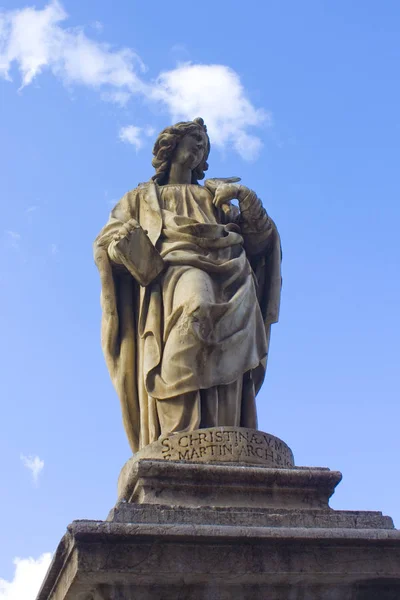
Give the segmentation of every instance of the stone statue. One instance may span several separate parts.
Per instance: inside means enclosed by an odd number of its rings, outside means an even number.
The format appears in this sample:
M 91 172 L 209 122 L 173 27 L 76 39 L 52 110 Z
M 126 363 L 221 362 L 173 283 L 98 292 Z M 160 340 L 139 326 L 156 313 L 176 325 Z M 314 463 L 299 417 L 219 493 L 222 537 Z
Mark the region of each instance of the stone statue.
M 150 182 L 141 184 L 122 198 L 112 211 L 108 222 L 95 241 L 95 260 L 100 272 L 102 291 L 102 345 L 110 375 L 120 399 L 125 428 L 133 453 L 157 440 L 160 435 L 217 426 L 257 428 L 255 397 L 263 382 L 267 359 L 271 324 L 278 320 L 281 280 L 280 269 L 281 255 L 279 233 L 255 193 L 239 183 L 239 178 L 210 179 L 199 185 L 207 168 L 210 143 L 204 121 L 199 118 L 189 122 L 182 122 L 163 130 L 154 144 L 152 163 L 156 171 Z M 239 207 L 230 203 L 237 199 Z

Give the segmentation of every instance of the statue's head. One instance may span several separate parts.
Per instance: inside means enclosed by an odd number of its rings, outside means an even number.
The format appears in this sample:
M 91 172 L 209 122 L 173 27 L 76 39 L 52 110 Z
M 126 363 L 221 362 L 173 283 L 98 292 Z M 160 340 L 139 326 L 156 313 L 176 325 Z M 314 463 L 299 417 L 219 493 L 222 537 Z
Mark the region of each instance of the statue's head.
M 153 157 L 152 164 L 156 170 L 156 174 L 151 178 L 160 185 L 162 185 L 167 182 L 171 163 L 175 160 L 192 160 L 192 183 L 196 183 L 203 178 L 208 167 L 207 159 L 210 151 L 210 141 L 207 133 L 207 129 L 202 118 L 197 118 L 192 121 L 186 122 L 180 122 L 175 125 L 165 128 L 159 135 L 155 143 L 153 150 Z

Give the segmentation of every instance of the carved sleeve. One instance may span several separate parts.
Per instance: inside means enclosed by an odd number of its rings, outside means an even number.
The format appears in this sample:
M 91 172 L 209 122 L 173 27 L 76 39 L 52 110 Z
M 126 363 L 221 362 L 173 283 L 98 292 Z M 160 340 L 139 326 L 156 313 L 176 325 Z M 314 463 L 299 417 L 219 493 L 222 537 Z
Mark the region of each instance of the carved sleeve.
M 272 222 L 263 206 L 261 201 L 257 196 L 255 192 L 240 185 L 239 201 L 240 213 L 237 218 L 237 223 L 239 224 L 245 243 L 246 252 L 250 255 L 254 256 L 265 251 L 268 245 L 271 232 L 273 228 Z

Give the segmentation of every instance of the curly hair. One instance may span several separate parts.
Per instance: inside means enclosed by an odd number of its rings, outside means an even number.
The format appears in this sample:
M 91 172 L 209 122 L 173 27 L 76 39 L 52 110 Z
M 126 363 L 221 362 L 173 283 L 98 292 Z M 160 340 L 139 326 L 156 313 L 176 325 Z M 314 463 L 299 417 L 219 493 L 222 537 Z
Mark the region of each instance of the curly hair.
M 199 180 L 203 179 L 208 168 L 207 160 L 210 150 L 210 141 L 207 132 L 207 128 L 202 118 L 197 118 L 192 121 L 186 122 L 180 122 L 172 126 L 165 128 L 159 135 L 153 147 L 153 156 L 152 164 L 156 171 L 151 179 L 160 185 L 167 183 L 172 158 L 177 145 L 184 136 L 200 129 L 206 134 L 207 140 L 207 147 L 202 162 L 192 171 L 192 183 L 197 184 Z

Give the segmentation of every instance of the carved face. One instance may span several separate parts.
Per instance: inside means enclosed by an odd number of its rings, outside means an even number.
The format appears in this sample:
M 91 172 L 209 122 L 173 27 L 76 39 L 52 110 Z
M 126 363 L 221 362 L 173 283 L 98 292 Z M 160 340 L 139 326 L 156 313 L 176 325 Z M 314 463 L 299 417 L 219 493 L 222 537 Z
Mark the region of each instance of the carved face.
M 174 152 L 173 161 L 188 167 L 193 171 L 202 162 L 207 148 L 207 138 L 205 132 L 199 128 L 193 131 L 193 132 L 186 134 L 179 142 Z

